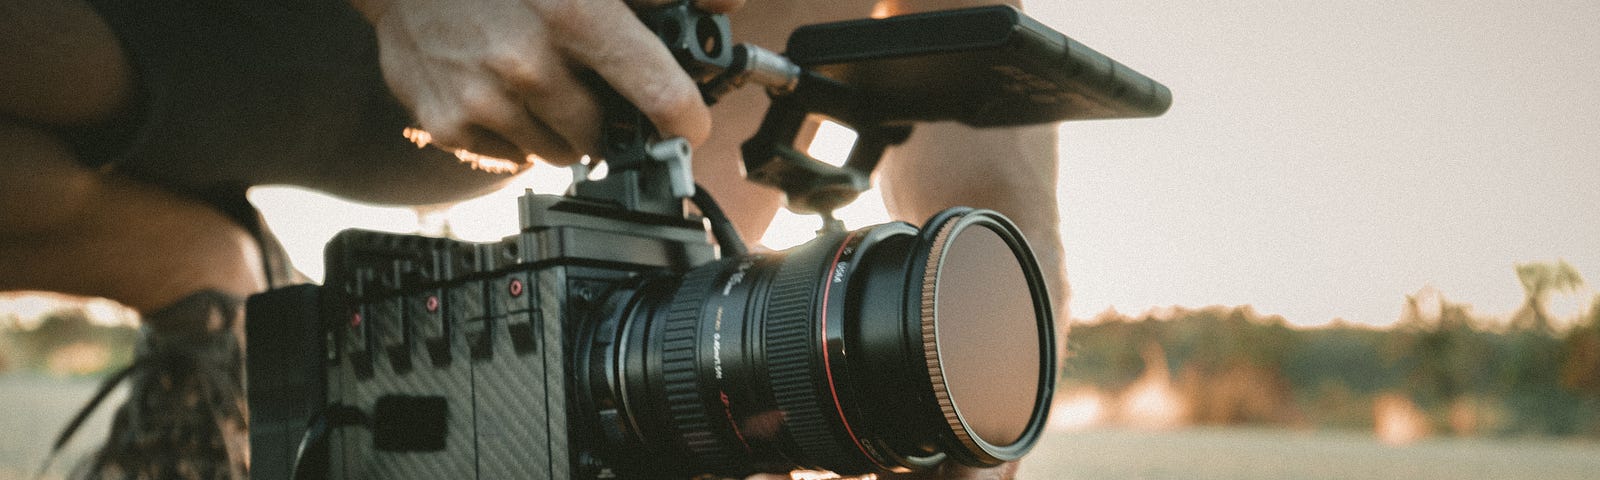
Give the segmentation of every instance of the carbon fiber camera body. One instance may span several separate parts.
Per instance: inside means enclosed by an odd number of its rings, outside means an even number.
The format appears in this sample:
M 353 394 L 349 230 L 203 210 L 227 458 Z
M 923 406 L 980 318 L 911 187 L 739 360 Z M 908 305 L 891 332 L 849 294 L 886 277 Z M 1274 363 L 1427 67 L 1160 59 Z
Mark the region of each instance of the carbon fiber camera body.
M 353 230 L 341 233 L 327 246 L 328 281 L 324 287 L 304 286 L 276 290 L 252 298 L 248 309 L 249 371 L 254 476 L 261 478 L 303 477 L 408 479 L 461 478 L 462 472 L 475 472 L 477 478 L 605 478 L 613 474 L 595 460 L 592 430 L 577 425 L 599 419 L 576 418 L 577 412 L 602 412 L 606 409 L 575 408 L 571 385 L 574 337 L 585 320 L 605 309 L 598 302 L 654 273 L 680 272 L 713 259 L 712 249 L 699 222 L 639 213 L 566 197 L 527 194 L 521 201 L 523 231 L 496 243 L 470 243 L 430 237 Z

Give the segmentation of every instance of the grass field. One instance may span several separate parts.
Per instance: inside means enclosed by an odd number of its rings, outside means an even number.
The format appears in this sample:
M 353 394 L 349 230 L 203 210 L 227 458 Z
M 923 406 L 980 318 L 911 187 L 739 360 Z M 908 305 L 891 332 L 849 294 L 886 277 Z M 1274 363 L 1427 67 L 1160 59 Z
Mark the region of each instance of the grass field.
M 1228 480 L 1279 479 L 1397 479 L 1416 480 L 1477 479 L 1590 480 L 1600 477 L 1600 443 L 1541 439 L 1434 439 L 1403 447 L 1386 446 L 1359 432 L 1297 431 L 1275 429 L 1195 428 L 1169 431 L 1094 430 L 1050 433 L 1023 466 L 1021 478 L 1039 480 L 1163 479 Z M 67 381 L 0 375 L 0 480 L 31 478 L 57 432 L 93 392 L 96 382 L 83 380 Z M 70 453 L 81 455 L 105 432 L 110 409 L 106 408 L 83 430 Z M 62 458 L 50 478 L 58 478 L 74 460 Z
M 32 479 L 60 430 L 93 394 L 99 383 L 95 380 L 63 380 L 24 376 L 0 375 L 0 480 Z M 91 451 L 96 441 L 104 437 L 108 428 L 111 408 L 121 403 L 122 394 L 118 392 L 114 397 L 108 399 L 94 418 L 84 426 L 47 478 L 54 479 L 65 473 L 75 459 Z
M 1600 479 L 1600 443 L 1536 439 L 1433 439 L 1402 447 L 1381 444 L 1367 433 L 1234 428 L 1192 428 L 1164 432 L 1105 430 L 1054 433 L 1047 436 L 1024 463 L 1021 478 L 1075 480 L 1122 479 L 1396 479 L 1419 480 L 1468 479 L 1550 480 Z

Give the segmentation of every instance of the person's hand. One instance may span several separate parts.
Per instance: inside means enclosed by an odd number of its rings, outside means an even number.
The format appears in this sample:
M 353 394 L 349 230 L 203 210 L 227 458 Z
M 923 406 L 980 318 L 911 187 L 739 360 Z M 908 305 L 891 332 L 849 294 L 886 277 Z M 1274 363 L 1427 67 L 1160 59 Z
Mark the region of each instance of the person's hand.
M 698 145 L 709 136 L 710 116 L 695 86 L 662 44 L 637 18 L 631 9 L 668 4 L 673 0 L 350 0 L 376 29 L 384 78 L 395 97 L 410 110 L 432 144 L 518 162 L 532 155 L 562 166 L 597 151 L 601 115 L 593 91 L 579 78 L 582 71 L 593 70 L 652 121 L 664 137 L 681 136 Z M 744 0 L 696 0 L 698 8 L 725 13 L 741 6 Z
M 990 468 L 976 468 L 960 465 L 953 462 L 946 462 L 936 469 L 930 471 L 907 474 L 878 474 L 876 478 L 880 480 L 1014 480 L 1019 465 L 1016 461 Z M 790 475 L 758 474 L 746 478 L 745 480 L 790 480 Z

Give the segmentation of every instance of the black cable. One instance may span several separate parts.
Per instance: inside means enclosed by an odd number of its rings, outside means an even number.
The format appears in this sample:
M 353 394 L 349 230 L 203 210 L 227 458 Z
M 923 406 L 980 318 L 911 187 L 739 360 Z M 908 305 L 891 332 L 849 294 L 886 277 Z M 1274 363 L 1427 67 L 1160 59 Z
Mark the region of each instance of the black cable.
M 341 427 L 359 425 L 364 426 L 370 424 L 370 420 L 366 414 L 358 409 L 340 404 L 334 404 L 326 407 L 311 418 L 302 436 L 290 469 L 290 480 L 308 480 L 325 478 L 326 474 L 327 461 L 324 456 L 329 430 Z M 314 460 L 307 462 L 308 454 L 319 455 Z
M 723 258 L 744 256 L 748 254 L 748 249 L 731 221 L 703 186 L 696 183 L 694 194 L 691 198 L 691 202 L 699 209 L 704 217 L 709 220 L 713 236 L 718 244 Z
M 77 413 L 58 436 L 34 478 L 42 478 L 49 469 L 54 460 L 61 452 L 69 441 L 88 418 L 122 381 L 129 377 L 136 369 L 143 368 L 146 363 L 137 359 L 132 364 L 111 375 L 103 381 L 97 391 L 87 404 Z

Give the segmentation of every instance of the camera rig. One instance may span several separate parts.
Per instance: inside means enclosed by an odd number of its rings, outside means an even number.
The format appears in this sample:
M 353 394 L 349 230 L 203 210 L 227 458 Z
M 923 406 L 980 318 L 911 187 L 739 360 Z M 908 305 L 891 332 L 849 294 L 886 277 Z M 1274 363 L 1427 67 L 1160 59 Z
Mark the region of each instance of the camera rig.
M 899 222 L 846 233 L 830 213 L 869 187 L 869 176 L 887 147 L 905 141 L 917 121 L 955 121 L 981 127 L 1162 114 L 1171 102 L 1167 88 L 1005 6 L 805 26 L 793 32 L 784 55 L 732 41 L 727 18 L 680 3 L 639 13 L 698 84 L 707 103 L 744 84 L 764 87 L 773 101 L 758 131 L 742 148 L 747 178 L 783 190 L 789 209 L 822 214 L 825 224 L 814 242 L 782 254 L 748 255 L 729 222 L 690 175 L 691 151 L 683 139 L 660 139 L 647 118 L 617 94 L 602 94 L 604 178 L 591 179 L 586 164 L 575 168 L 575 183 L 566 195 L 526 195 L 520 199 L 521 231 L 500 242 L 481 244 L 411 235 L 346 230 L 328 243 L 326 286 L 302 285 L 254 295 L 246 306 L 253 476 L 257 478 L 663 478 L 710 472 L 731 475 L 804 467 L 853 472 L 917 470 L 948 460 L 988 466 L 1020 457 L 1038 438 L 1055 378 L 1052 321 L 1039 269 L 1015 225 L 992 211 L 952 208 L 920 228 Z M 824 115 L 858 131 L 858 139 L 843 166 L 824 164 L 794 145 L 809 116 Z M 971 325 L 1014 332 L 999 347 L 935 313 L 977 310 L 1011 318 Z M 1018 367 L 1009 380 L 973 374 L 970 366 L 998 361 Z M 1012 294 L 969 299 L 942 291 L 1001 284 Z M 686 198 L 709 220 L 721 255 L 709 243 L 700 218 L 686 215 Z M 983 264 L 1001 264 L 999 273 L 969 274 Z
M 1060 121 L 1159 116 L 1171 105 L 1171 92 L 1163 85 L 1004 5 L 806 26 L 793 32 L 783 55 L 750 44 L 733 44 L 726 16 L 702 13 L 685 4 L 644 12 L 641 19 L 660 36 L 701 89 L 708 105 L 729 91 L 752 83 L 764 87 L 773 101 L 757 133 L 741 148 L 747 179 L 783 190 L 787 207 L 799 213 L 817 213 L 828 219 L 832 210 L 849 203 L 870 186 L 869 177 L 888 147 L 904 142 L 917 122 L 956 121 L 975 127 L 1015 126 Z M 682 143 L 649 144 L 656 131 L 639 112 L 618 95 L 608 95 L 603 157 L 612 171 L 638 172 L 613 181 L 582 182 L 575 195 L 612 201 L 622 197 L 624 206 L 669 214 L 681 203 L 666 198 L 687 198 L 692 186 Z M 844 164 L 836 166 L 817 160 L 795 146 L 796 138 L 812 115 L 826 116 L 857 131 L 857 140 Z

